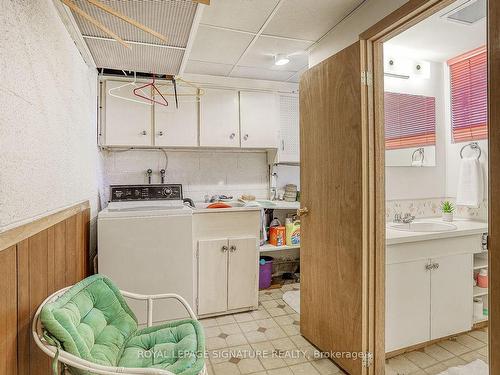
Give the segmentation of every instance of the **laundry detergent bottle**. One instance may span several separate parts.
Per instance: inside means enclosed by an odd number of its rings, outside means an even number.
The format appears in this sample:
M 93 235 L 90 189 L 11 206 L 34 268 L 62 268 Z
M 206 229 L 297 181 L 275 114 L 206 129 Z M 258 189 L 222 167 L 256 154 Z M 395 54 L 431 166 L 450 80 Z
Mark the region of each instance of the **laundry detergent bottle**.
M 286 231 L 286 245 L 289 246 L 295 246 L 300 245 L 300 220 L 294 220 L 291 218 L 287 218 L 286 221 L 285 225 Z

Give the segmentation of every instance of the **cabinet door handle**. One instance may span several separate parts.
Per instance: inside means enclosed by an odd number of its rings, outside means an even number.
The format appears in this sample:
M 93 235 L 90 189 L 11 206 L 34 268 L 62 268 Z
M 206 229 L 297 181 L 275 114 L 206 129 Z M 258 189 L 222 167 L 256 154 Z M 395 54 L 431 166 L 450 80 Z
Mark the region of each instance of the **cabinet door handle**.
M 431 266 L 433 266 L 433 269 L 438 269 L 440 265 L 438 264 L 440 263 L 435 263 Z
M 147 135 L 147 131 L 145 130 L 144 129 L 141 133 L 143 136 Z
M 245 141 L 248 140 L 249 136 L 248 134 L 245 134 L 243 138 Z
M 227 252 L 228 250 L 228 246 L 224 245 L 223 247 L 222 245 L 222 250 L 223 252 Z
M 426 264 L 425 269 L 428 271 L 432 270 L 434 266 L 433 264 L 429 263 L 430 264 Z
M 231 133 L 229 137 L 232 141 L 235 137 L 237 135 L 235 133 Z
M 163 131 L 159 131 L 158 136 L 163 136 L 164 135 Z
M 284 151 L 285 145 L 285 141 L 283 140 L 282 139 L 281 144 L 282 151 Z
M 230 252 L 235 252 L 237 249 L 235 245 L 232 245 L 230 248 Z

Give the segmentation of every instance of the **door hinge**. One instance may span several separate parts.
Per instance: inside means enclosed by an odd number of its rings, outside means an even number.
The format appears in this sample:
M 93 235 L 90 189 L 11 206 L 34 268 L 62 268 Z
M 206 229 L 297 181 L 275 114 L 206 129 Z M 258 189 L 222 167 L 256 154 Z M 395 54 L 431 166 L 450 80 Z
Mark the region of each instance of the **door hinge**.
M 373 364 L 373 353 L 369 352 L 365 352 L 362 359 L 362 365 L 364 368 L 368 368 L 372 366 Z
M 488 233 L 484 233 L 483 232 L 482 237 L 481 247 L 483 251 L 487 251 L 489 247 L 489 237 Z
M 363 71 L 362 73 L 361 71 L 361 81 L 362 85 L 368 86 L 372 86 L 373 82 L 373 76 L 372 72 L 367 71 Z

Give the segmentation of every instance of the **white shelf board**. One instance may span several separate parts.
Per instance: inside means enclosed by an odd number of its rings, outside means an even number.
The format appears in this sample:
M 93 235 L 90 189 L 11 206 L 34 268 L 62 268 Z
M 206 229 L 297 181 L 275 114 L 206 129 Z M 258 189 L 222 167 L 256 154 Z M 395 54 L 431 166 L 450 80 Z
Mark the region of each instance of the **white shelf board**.
M 479 297 L 481 296 L 488 295 L 488 288 L 481 288 L 477 286 L 474 286 L 473 293 L 473 297 Z
M 474 257 L 474 270 L 485 268 L 488 268 L 488 257 L 486 253 L 486 256 L 481 253 L 481 255 L 478 255 Z
M 283 245 L 285 246 L 275 246 L 268 243 L 267 243 L 259 248 L 261 253 L 264 252 L 276 251 L 285 250 L 296 249 L 300 248 L 300 245 L 295 245 L 289 246 Z

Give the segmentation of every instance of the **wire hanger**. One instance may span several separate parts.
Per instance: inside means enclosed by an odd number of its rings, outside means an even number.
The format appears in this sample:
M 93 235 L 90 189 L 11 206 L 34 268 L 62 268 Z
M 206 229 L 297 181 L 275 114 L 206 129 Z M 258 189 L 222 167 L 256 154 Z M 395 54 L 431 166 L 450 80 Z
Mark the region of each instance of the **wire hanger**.
M 134 89 L 133 91 L 134 95 L 149 101 L 149 102 L 164 106 L 168 106 L 168 102 L 163 95 L 159 90 L 155 84 L 155 76 L 153 73 L 152 82 L 149 83 Z M 147 87 L 151 87 L 152 91 L 152 96 L 150 97 L 146 96 L 141 90 Z M 157 93 L 160 97 L 160 100 L 156 100 L 155 97 Z
M 146 102 L 143 100 L 139 100 L 126 97 L 115 94 L 115 91 L 118 91 L 125 87 L 129 86 L 133 86 L 137 89 L 139 87 L 136 82 L 136 72 L 134 72 L 134 81 L 132 82 L 128 82 L 122 85 L 108 90 L 108 94 L 113 97 L 120 99 L 145 105 L 152 106 L 152 102 Z
M 172 84 L 165 84 L 160 87 L 161 94 L 166 97 L 171 96 L 176 97 L 176 101 L 177 109 L 179 102 L 187 102 L 185 103 L 194 102 L 198 102 L 201 96 L 205 95 L 205 90 L 197 86 L 193 83 L 189 81 L 185 80 L 180 77 L 171 76 L 170 79 L 172 82 Z M 191 93 L 179 93 L 178 90 L 179 86 L 178 82 L 182 84 L 182 86 L 186 86 L 195 90 Z M 164 92 L 163 89 L 164 87 L 173 88 L 174 92 L 173 93 L 169 92 Z M 195 100 L 184 100 L 181 98 L 195 98 Z

